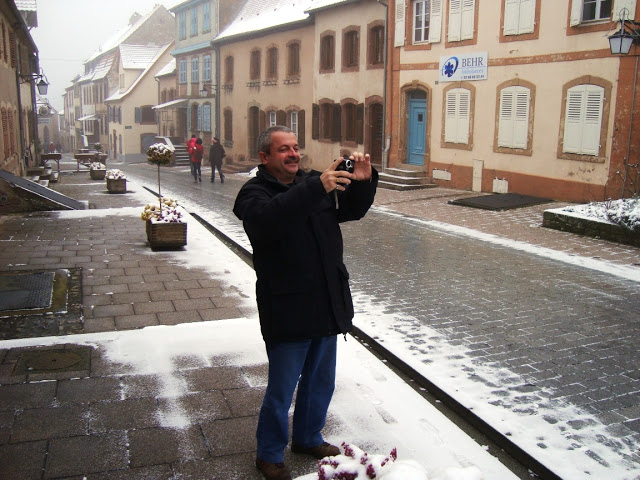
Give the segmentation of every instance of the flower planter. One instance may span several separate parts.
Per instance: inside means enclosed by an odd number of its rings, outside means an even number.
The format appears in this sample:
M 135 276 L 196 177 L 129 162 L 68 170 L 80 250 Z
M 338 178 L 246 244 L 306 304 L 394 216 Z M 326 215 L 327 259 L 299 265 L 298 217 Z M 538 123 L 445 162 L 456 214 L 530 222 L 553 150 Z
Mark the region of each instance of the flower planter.
M 187 223 L 183 222 L 175 222 L 171 223 L 163 222 L 155 222 L 147 219 L 146 228 L 147 238 L 152 249 L 175 249 L 183 247 L 187 244 Z
M 126 193 L 126 178 L 114 179 L 107 178 L 107 188 L 110 193 Z
M 90 169 L 90 175 L 91 179 L 96 180 L 104 180 L 106 175 L 106 169 Z

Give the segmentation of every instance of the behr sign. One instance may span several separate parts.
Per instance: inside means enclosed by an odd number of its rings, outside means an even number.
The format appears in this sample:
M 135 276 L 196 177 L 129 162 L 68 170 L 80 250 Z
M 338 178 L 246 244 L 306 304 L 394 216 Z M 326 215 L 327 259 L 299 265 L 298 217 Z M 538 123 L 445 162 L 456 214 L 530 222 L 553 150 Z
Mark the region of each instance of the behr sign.
M 465 55 L 445 56 L 440 57 L 439 70 L 439 82 L 465 81 L 486 80 L 488 77 L 487 72 L 488 60 L 488 56 L 487 52 L 482 52 Z

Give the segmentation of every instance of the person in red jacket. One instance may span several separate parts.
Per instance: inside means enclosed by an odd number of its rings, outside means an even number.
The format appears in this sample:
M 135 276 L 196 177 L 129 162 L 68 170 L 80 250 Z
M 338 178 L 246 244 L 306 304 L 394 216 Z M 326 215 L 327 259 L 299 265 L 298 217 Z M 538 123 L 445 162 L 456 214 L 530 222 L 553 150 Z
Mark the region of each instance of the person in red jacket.
M 191 175 L 195 174 L 194 173 L 193 156 L 194 147 L 196 143 L 197 137 L 196 139 L 196 135 L 192 135 L 190 139 L 186 142 L 187 150 L 189 157 L 190 161 Z
M 194 176 L 194 183 L 201 182 L 201 165 L 204 153 L 203 143 L 202 139 L 198 138 L 195 143 L 191 150 L 191 169 Z

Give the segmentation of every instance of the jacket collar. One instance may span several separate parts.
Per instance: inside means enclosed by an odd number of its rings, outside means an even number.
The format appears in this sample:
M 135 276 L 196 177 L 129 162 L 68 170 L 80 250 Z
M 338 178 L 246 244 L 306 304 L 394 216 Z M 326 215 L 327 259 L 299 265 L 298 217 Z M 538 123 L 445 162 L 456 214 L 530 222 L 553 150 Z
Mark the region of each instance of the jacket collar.
M 304 171 L 298 170 L 293 182 L 291 185 L 285 184 L 271 175 L 266 169 L 264 165 L 260 164 L 258 167 L 258 171 L 256 177 L 261 180 L 270 183 L 272 183 L 288 188 L 292 185 L 297 184 L 305 175 Z

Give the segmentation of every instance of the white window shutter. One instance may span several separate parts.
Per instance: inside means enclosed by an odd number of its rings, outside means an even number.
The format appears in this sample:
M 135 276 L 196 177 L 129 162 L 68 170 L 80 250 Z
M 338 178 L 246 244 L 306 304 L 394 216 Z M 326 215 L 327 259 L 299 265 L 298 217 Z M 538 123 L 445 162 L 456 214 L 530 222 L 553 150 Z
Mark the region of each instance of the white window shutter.
M 459 105 L 458 110 L 458 117 L 456 137 L 457 137 L 457 143 L 468 144 L 469 136 L 470 108 L 470 94 L 469 90 L 463 89 L 459 89 L 458 100 Z
M 498 129 L 498 146 L 505 147 L 511 147 L 513 144 L 513 134 L 514 130 L 513 126 L 514 106 L 514 91 L 510 88 L 506 88 L 501 91 L 500 96 L 499 126 Z
M 503 35 L 515 35 L 519 33 L 518 25 L 519 19 L 520 0 L 505 0 L 504 9 L 504 16 Z
M 570 25 L 575 26 L 580 24 L 581 22 L 582 10 L 583 0 L 571 0 L 571 4 Z
M 514 119 L 513 142 L 512 144 L 513 148 L 526 149 L 528 144 L 529 111 L 530 99 L 530 89 L 522 87 L 517 87 L 515 90 L 515 106 Z
M 520 0 L 519 17 L 519 31 L 518 33 L 522 34 L 529 33 L 533 33 L 535 29 L 535 18 L 536 0 Z
M 430 15 L 429 38 L 429 43 L 437 43 L 441 41 L 442 19 L 442 0 L 432 0 L 430 7 Z
M 460 40 L 462 15 L 462 0 L 449 0 L 449 7 L 448 30 L 448 41 L 452 42 Z
M 472 39 L 474 34 L 475 22 L 475 0 L 462 0 L 461 28 L 460 38 L 461 40 Z
M 620 20 L 620 12 L 623 8 L 627 9 L 628 13 L 625 19 L 635 19 L 636 4 L 636 0 L 615 0 L 613 6 L 612 15 L 612 19 L 615 23 Z
M 405 0 L 396 0 L 395 17 L 394 47 L 400 47 L 404 46 L 405 42 Z
M 563 145 L 563 151 L 569 153 L 581 153 L 582 119 L 584 85 L 570 88 L 567 93 L 566 106 L 565 123 Z
M 446 96 L 445 130 L 445 142 L 449 142 L 454 143 L 456 140 L 457 114 L 457 97 L 456 90 L 450 90 Z
M 586 85 L 585 100 L 584 123 L 582 139 L 582 153 L 589 155 L 598 155 L 600 144 L 600 133 L 602 118 L 602 109 L 604 101 L 604 88 L 594 85 Z

